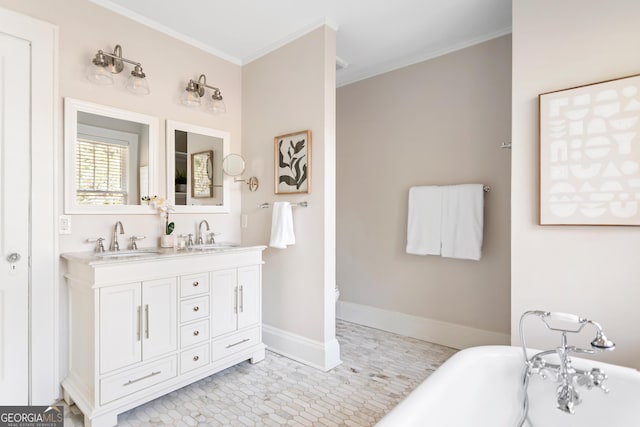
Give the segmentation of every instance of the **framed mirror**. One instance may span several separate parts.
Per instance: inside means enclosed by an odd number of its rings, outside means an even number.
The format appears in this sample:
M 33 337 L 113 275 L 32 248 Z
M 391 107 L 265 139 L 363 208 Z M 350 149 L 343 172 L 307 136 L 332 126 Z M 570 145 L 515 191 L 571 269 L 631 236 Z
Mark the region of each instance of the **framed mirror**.
M 228 132 L 175 121 L 167 120 L 166 126 L 167 156 L 167 198 L 175 207 L 175 212 L 202 213 L 230 213 L 230 186 L 233 180 L 223 174 L 223 160 L 230 150 L 230 136 Z
M 64 186 L 65 213 L 110 214 L 108 213 L 147 214 L 154 211 L 143 199 L 157 194 L 158 184 L 157 174 L 158 170 L 158 118 L 146 115 L 65 97 L 64 104 L 64 135 L 65 169 Z

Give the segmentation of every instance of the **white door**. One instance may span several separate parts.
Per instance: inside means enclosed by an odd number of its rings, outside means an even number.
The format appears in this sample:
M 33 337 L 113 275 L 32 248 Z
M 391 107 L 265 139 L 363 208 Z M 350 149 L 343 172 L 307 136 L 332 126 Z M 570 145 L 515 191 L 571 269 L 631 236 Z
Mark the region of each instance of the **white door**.
M 100 293 L 99 313 L 100 343 L 100 370 L 101 374 L 142 361 L 143 314 L 141 302 L 142 298 L 141 291 L 141 283 L 134 283 L 101 288 Z
M 237 278 L 237 283 L 239 290 L 238 327 L 239 329 L 259 323 L 260 317 L 260 275 L 259 266 L 251 266 L 238 269 Z
M 236 269 L 229 269 L 212 272 L 211 290 L 212 302 L 211 316 L 212 322 L 211 329 L 213 338 L 214 337 L 230 332 L 235 331 L 237 327 L 238 295 L 236 283 L 237 281 Z
M 0 33 L 0 241 L 0 405 L 27 405 L 29 397 L 29 263 L 30 252 L 29 243 L 30 191 L 30 46 L 28 42 Z
M 142 296 L 144 317 L 143 346 L 143 359 L 149 359 L 177 349 L 177 291 L 176 278 L 168 278 L 143 282 L 142 287 Z

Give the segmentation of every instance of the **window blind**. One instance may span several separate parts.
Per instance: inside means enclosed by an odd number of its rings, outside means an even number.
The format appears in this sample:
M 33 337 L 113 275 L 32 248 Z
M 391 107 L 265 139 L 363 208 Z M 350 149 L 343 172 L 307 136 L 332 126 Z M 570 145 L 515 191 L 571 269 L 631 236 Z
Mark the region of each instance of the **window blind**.
M 126 204 L 128 191 L 129 147 L 125 145 L 107 143 L 79 138 L 76 145 L 77 197 L 78 203 L 91 205 L 100 204 L 121 205 Z

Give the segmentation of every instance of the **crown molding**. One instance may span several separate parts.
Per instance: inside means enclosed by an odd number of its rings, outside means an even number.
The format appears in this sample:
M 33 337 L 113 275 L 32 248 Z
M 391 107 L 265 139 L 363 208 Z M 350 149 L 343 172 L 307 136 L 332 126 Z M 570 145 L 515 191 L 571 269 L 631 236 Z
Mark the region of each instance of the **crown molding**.
M 166 26 L 121 6 L 109 0 L 89 0 L 90 2 L 130 19 L 159 32 L 169 36 L 227 61 L 237 65 L 243 65 L 241 59 L 221 51 L 209 45 L 184 34 L 174 30 Z
M 245 65 L 280 48 L 305 35 L 321 27 L 326 26 L 337 32 L 340 26 L 335 21 L 330 18 L 325 17 L 315 21 L 299 30 L 292 33 L 274 43 L 271 44 L 259 50 L 252 55 L 243 58 L 242 65 Z
M 422 62 L 491 40 L 508 34 L 512 33 L 512 27 L 510 26 L 500 30 L 471 39 L 446 48 L 426 51 L 407 57 L 398 60 L 386 62 L 373 67 L 369 67 L 359 72 L 354 70 L 353 74 L 349 76 L 349 70 L 345 70 L 342 74 L 347 76 L 343 79 L 340 78 L 340 72 L 336 75 L 338 88 L 344 86 L 402 68 Z

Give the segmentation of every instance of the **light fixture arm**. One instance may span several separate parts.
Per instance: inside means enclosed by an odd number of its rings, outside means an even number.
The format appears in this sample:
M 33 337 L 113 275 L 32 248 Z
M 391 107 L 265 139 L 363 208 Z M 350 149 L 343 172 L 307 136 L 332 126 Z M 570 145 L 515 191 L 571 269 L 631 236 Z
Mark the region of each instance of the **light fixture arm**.
M 121 72 L 124 67 L 123 63 L 125 62 L 134 65 L 134 70 L 131 72 L 134 76 L 143 78 L 146 76 L 142 70 L 141 63 L 127 59 L 122 56 L 122 48 L 119 44 L 115 46 L 113 53 L 106 52 L 102 50 L 99 50 L 92 62 L 96 65 L 101 66 L 109 66 L 112 73 L 117 74 Z M 111 58 L 109 60 L 104 57 Z
M 205 92 L 205 87 L 214 90 L 214 99 L 222 99 L 221 93 L 219 88 L 211 86 L 206 83 L 206 75 L 202 74 L 199 77 L 197 82 L 193 80 L 189 81 L 188 87 L 193 88 L 193 91 L 197 91 L 200 97 L 203 97 Z

